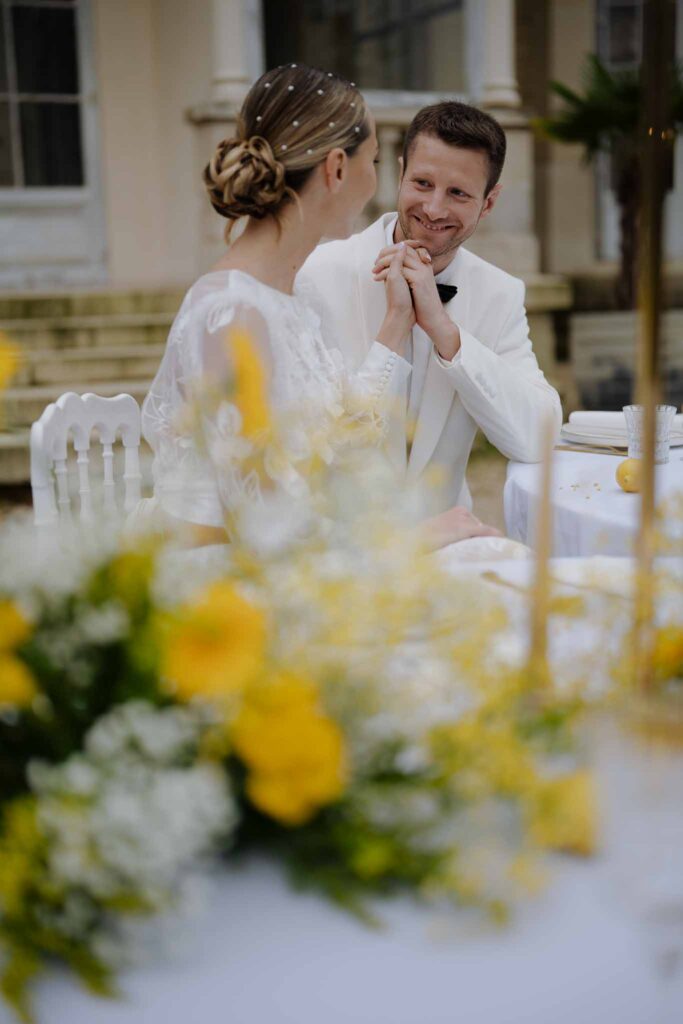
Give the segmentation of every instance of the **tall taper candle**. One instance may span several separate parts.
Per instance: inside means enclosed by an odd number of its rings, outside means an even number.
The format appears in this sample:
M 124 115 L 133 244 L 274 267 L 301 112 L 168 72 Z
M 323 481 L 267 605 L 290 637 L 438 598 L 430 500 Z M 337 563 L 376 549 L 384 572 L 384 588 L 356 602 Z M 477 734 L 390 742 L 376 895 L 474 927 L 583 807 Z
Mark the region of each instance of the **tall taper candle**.
M 642 190 L 640 216 L 641 242 L 639 291 L 640 323 L 637 390 L 638 400 L 644 407 L 644 433 L 640 524 L 637 545 L 636 602 L 633 634 L 635 682 L 641 692 L 651 688 L 653 672 L 654 593 L 653 562 L 655 543 L 655 468 L 654 459 L 657 403 L 661 394 L 660 368 L 660 316 L 662 300 L 661 273 L 662 245 L 662 208 L 670 171 L 673 140 L 671 100 L 675 19 L 675 0 L 646 0 L 644 7 L 643 59 L 642 63 L 643 99 L 640 139 Z
M 540 487 L 536 516 L 535 537 L 536 558 L 535 565 L 535 579 L 531 594 L 530 621 L 530 634 L 528 668 L 538 688 L 545 688 L 550 682 L 547 647 L 548 616 L 550 599 L 550 585 L 549 560 L 551 555 L 553 523 L 551 490 L 553 450 L 556 441 L 554 422 L 549 418 L 544 425 L 543 452 Z

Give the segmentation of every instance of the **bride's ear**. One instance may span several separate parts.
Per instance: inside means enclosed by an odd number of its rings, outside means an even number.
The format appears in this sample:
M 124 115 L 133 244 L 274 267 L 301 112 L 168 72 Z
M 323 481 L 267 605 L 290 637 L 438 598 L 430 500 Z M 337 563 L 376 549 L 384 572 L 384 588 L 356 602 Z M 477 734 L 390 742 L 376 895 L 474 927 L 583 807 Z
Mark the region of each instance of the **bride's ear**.
M 348 157 L 342 148 L 337 147 L 331 150 L 328 154 L 323 164 L 324 179 L 326 186 L 330 192 L 334 193 L 338 192 L 344 181 L 347 173 Z

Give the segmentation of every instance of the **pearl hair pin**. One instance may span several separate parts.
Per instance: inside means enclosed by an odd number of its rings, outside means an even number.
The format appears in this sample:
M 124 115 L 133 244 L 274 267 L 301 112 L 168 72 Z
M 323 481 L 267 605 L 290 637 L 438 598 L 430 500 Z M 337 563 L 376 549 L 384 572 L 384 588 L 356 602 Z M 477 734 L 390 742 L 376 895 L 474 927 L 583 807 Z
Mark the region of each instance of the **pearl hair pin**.
M 281 146 L 281 150 L 284 151 L 288 150 L 287 149 L 287 145 L 286 144 L 282 144 Z
M 324 91 L 322 89 L 318 89 L 317 92 L 318 95 L 324 95 Z
M 294 91 L 294 87 L 293 85 L 289 85 L 288 87 L 288 91 Z
M 270 88 L 271 84 L 272 83 L 267 82 L 265 83 L 264 84 L 264 88 Z
M 330 122 L 329 125 L 330 128 L 334 128 L 335 126 L 335 122 Z
M 259 114 L 256 118 L 257 123 L 258 122 L 261 122 L 262 118 Z
M 300 121 L 296 120 L 292 122 L 292 126 L 294 127 L 298 127 L 299 126 L 299 122 Z

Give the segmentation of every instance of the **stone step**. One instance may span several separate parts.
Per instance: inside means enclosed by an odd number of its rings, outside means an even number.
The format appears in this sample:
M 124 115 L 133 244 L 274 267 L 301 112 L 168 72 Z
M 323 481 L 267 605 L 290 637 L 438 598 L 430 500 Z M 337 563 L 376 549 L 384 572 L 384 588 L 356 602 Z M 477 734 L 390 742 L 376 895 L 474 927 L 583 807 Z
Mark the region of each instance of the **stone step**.
M 27 483 L 30 479 L 29 436 L 29 430 L 0 432 L 0 484 L 5 485 Z
M 81 381 L 62 384 L 58 384 L 11 388 L 5 391 L 0 399 L 4 415 L 4 421 L 12 430 L 28 427 L 39 418 L 48 404 L 54 401 L 67 391 L 73 391 L 80 394 L 91 392 L 103 397 L 114 397 L 122 393 L 131 394 L 141 405 L 152 382 L 150 378 L 142 380 L 99 381 L 86 384 Z
M 36 294 L 32 293 L 4 293 L 0 298 L 0 322 L 16 320 L 82 317 L 106 317 L 132 315 L 166 314 L 173 316 L 179 308 L 185 293 L 186 288 L 116 291 L 112 290 L 75 293 Z
M 159 366 L 164 349 L 164 344 L 127 346 L 98 346 L 93 348 L 54 350 L 31 350 L 25 353 L 21 364 L 12 381 L 14 387 L 55 384 L 65 385 L 61 390 L 67 390 L 76 382 L 80 385 L 89 385 L 82 390 L 92 390 L 91 382 L 138 380 L 153 378 Z
M 145 345 L 165 343 L 174 314 L 170 312 L 156 312 L 119 315 L 101 315 L 45 318 L 9 319 L 0 322 L 0 330 L 25 353 L 37 350 Z
M 30 433 L 28 429 L 0 432 L 0 485 L 21 485 L 30 483 Z M 152 453 L 143 439 L 140 450 L 140 462 L 143 496 L 149 496 L 153 489 L 151 469 L 152 463 Z M 93 487 L 100 487 L 103 474 L 101 454 L 101 446 L 95 440 L 91 446 L 90 458 Z M 77 468 L 73 449 L 69 446 L 68 475 L 70 483 L 69 490 L 73 495 L 77 490 Z M 115 456 L 115 478 L 120 481 L 123 469 L 122 463 L 123 455 L 122 446 L 117 443 L 114 448 Z

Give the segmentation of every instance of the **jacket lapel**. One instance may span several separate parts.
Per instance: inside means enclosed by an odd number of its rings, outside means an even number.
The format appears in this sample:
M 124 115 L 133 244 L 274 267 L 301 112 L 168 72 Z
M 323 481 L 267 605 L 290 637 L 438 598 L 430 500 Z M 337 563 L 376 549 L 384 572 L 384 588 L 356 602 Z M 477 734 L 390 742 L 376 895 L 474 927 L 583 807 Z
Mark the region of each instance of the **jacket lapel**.
M 456 393 L 452 382 L 432 352 L 430 356 L 408 467 L 408 477 L 412 480 L 416 479 L 428 463 L 442 433 Z M 468 297 L 465 291 L 461 290 L 446 306 L 446 311 L 453 322 L 460 325 L 466 320 Z M 467 287 L 460 272 L 462 263 L 457 253 L 451 265 L 451 273 L 443 283 L 456 284 L 462 289 Z

